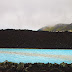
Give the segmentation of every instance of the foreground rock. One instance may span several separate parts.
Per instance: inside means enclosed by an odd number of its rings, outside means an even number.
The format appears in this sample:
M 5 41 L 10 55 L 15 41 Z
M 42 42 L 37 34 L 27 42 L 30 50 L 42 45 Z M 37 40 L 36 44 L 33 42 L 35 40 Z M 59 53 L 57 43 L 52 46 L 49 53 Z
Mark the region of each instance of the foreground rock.
M 54 64 L 48 63 L 47 64 L 41 63 L 33 63 L 35 64 L 27 63 L 20 63 L 22 62 L 18 63 L 16 63 L 8 62 L 7 60 L 4 62 L 0 63 L 0 72 L 72 72 L 72 64 L 68 64 L 63 62 L 64 63 L 59 64 L 55 63 Z

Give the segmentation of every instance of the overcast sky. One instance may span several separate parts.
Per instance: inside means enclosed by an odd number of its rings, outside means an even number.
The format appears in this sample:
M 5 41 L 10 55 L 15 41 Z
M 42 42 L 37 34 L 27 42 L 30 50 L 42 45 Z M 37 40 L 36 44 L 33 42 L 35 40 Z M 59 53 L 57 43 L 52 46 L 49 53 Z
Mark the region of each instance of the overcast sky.
M 5 29 L 9 28 L 18 29 L 29 29 L 36 30 L 42 27 L 46 26 L 50 26 L 54 25 L 58 23 L 71 23 L 72 21 L 72 0 L 0 0 L 0 29 Z

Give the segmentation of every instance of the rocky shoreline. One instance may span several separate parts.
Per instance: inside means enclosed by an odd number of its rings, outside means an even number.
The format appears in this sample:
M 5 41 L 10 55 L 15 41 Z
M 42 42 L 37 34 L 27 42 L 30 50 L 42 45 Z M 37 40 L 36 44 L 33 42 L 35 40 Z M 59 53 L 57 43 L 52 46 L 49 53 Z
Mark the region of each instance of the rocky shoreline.
M 7 60 L 4 62 L 0 63 L 0 72 L 72 72 L 72 63 L 70 64 L 64 63 L 64 62 L 59 64 L 55 63 L 54 64 L 50 63 L 45 64 L 43 63 L 33 63 L 35 64 L 29 63 L 20 63 L 22 62 L 18 63 L 8 62 Z

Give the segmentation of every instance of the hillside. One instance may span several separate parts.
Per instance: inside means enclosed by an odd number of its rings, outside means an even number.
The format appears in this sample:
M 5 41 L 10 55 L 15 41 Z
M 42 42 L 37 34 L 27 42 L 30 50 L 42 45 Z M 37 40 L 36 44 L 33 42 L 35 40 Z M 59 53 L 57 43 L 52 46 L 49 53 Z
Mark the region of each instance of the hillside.
M 70 32 L 54 32 L 40 31 L 36 31 L 22 30 L 0 30 L 0 48 L 37 48 L 52 49 L 72 49 L 72 33 Z
M 53 32 L 60 31 L 68 31 L 72 32 L 72 23 L 70 24 L 58 24 L 52 27 L 47 27 L 47 26 L 40 29 L 37 31 L 55 31 Z

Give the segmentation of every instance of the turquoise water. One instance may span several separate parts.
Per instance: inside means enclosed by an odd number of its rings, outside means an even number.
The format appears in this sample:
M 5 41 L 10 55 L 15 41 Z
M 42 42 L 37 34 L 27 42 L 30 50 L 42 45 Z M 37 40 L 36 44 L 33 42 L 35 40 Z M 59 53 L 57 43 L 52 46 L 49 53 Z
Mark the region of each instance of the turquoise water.
M 68 56 L 70 55 L 70 56 L 72 56 L 72 50 L 57 50 L 57 49 L 0 49 L 0 62 L 4 62 L 5 60 L 11 61 L 11 62 L 16 62 L 16 63 L 23 62 L 23 63 L 36 63 L 36 62 L 39 63 L 40 62 L 40 63 L 47 63 L 50 62 L 50 63 L 62 63 L 62 62 L 66 62 L 66 63 L 72 63 L 72 60 L 64 59 L 62 58 L 45 57 L 45 56 L 39 56 L 39 54 L 42 54 L 42 55 L 63 55 L 64 56 L 64 55 L 68 55 Z M 32 53 L 32 54 L 38 54 L 38 56 L 34 56 L 34 55 L 31 56 L 32 55 L 20 54 L 20 53 Z M 14 53 L 14 54 L 11 54 L 13 52 L 19 53 L 19 54 L 16 54 Z M 7 52 L 11 52 L 11 53 L 7 53 Z M 2 53 L 3 51 L 4 53 Z M 5 53 L 6 52 L 6 53 Z

